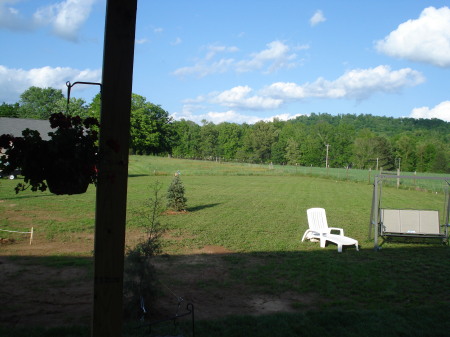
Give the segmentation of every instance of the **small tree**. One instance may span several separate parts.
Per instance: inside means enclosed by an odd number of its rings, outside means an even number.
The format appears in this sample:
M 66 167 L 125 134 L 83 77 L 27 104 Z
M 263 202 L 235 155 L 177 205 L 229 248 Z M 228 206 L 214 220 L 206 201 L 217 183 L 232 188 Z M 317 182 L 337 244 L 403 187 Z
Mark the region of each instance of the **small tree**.
M 158 217 L 162 210 L 162 198 L 160 194 L 161 187 L 161 183 L 157 182 L 152 187 L 152 194 L 149 199 L 144 202 L 143 206 L 133 211 L 134 215 L 130 221 L 136 226 L 144 228 L 145 232 L 145 239 L 137 244 L 134 248 L 127 248 L 125 259 L 124 272 L 124 302 L 125 315 L 131 317 L 136 317 L 139 313 L 143 315 L 154 301 L 158 291 L 157 282 L 157 278 L 154 266 L 151 262 L 152 257 L 161 253 L 161 236 L 166 229 L 159 222 Z
M 185 196 L 185 189 L 183 184 L 182 184 L 179 172 L 177 172 L 174 177 L 168 189 L 167 196 L 167 207 L 178 212 L 186 209 L 186 202 L 187 200 Z

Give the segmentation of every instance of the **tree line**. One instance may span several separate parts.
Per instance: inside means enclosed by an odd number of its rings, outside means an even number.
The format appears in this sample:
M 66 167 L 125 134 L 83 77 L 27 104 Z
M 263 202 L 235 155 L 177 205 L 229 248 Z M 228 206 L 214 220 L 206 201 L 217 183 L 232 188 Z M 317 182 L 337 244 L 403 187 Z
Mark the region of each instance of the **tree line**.
M 201 125 L 189 120 L 174 121 L 162 107 L 149 102 L 143 97 L 133 93 L 132 98 L 130 150 L 135 154 L 170 155 L 181 158 L 203 159 L 246 162 L 253 163 L 269 163 L 307 166 L 352 167 L 362 169 L 375 169 L 394 170 L 400 167 L 402 171 L 450 173 L 450 123 L 437 119 L 392 118 L 369 115 L 357 115 L 347 114 L 334 116 L 327 113 L 313 113 L 287 121 L 275 120 L 270 122 L 260 121 L 254 124 L 241 124 L 225 122 L 217 124 L 203 120 Z M 0 116 L 45 119 L 53 112 L 66 111 L 66 113 L 98 117 L 100 113 L 100 93 L 88 104 L 81 99 L 71 98 L 68 110 L 66 100 L 60 90 L 49 88 L 44 89 L 31 87 L 22 94 L 19 102 L 12 104 L 3 103 L 0 107 Z

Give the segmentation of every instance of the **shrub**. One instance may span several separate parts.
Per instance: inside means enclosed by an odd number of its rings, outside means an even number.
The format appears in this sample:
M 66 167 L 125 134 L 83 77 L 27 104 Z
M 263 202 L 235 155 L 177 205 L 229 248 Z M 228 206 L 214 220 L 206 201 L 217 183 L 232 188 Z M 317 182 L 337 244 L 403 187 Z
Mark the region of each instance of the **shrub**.
M 133 211 L 134 224 L 145 229 L 145 239 L 137 244 L 134 248 L 127 248 L 125 259 L 124 272 L 124 306 L 125 316 L 130 317 L 135 317 L 146 314 L 146 308 L 149 308 L 154 301 L 158 292 L 156 271 L 151 262 L 152 257 L 161 253 L 162 249 L 160 239 L 165 230 L 164 226 L 159 222 L 158 218 L 162 210 L 162 204 L 160 192 L 161 188 L 161 184 L 157 181 L 152 187 L 152 194 L 150 198 L 144 202 L 141 208 Z
M 185 189 L 180 177 L 179 173 L 176 173 L 168 189 L 167 196 L 167 207 L 178 212 L 186 209 L 186 203 L 187 199 L 184 194 L 185 194 Z

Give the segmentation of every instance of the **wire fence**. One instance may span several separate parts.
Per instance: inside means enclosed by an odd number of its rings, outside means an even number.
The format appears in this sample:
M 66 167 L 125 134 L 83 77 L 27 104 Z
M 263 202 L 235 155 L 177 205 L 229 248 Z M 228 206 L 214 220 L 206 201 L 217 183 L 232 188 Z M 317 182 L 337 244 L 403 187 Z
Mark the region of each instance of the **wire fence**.
M 351 168 L 336 168 L 314 167 L 273 165 L 273 170 L 288 173 L 309 176 L 314 176 L 338 180 L 343 180 L 359 182 L 366 182 L 369 184 L 374 184 L 375 176 L 382 174 L 424 177 L 440 177 L 445 179 L 443 180 L 415 179 L 393 179 L 385 183 L 386 185 L 401 188 L 413 189 L 437 192 L 443 192 L 447 187 L 450 182 L 450 176 L 445 174 L 427 173 L 391 171 L 353 169 Z

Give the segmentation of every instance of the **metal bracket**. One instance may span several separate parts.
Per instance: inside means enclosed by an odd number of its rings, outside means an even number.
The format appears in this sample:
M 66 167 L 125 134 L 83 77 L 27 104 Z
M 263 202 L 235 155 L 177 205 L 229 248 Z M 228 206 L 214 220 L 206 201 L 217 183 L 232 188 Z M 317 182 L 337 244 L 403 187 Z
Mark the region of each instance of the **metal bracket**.
M 67 106 L 66 113 L 70 112 L 69 111 L 69 107 L 70 99 L 71 88 L 77 84 L 96 85 L 100 86 L 100 94 L 102 91 L 102 85 L 101 83 L 93 82 L 86 82 L 78 81 L 73 83 L 73 85 L 69 80 L 68 82 L 67 80 L 66 85 L 68 89 L 67 94 Z

